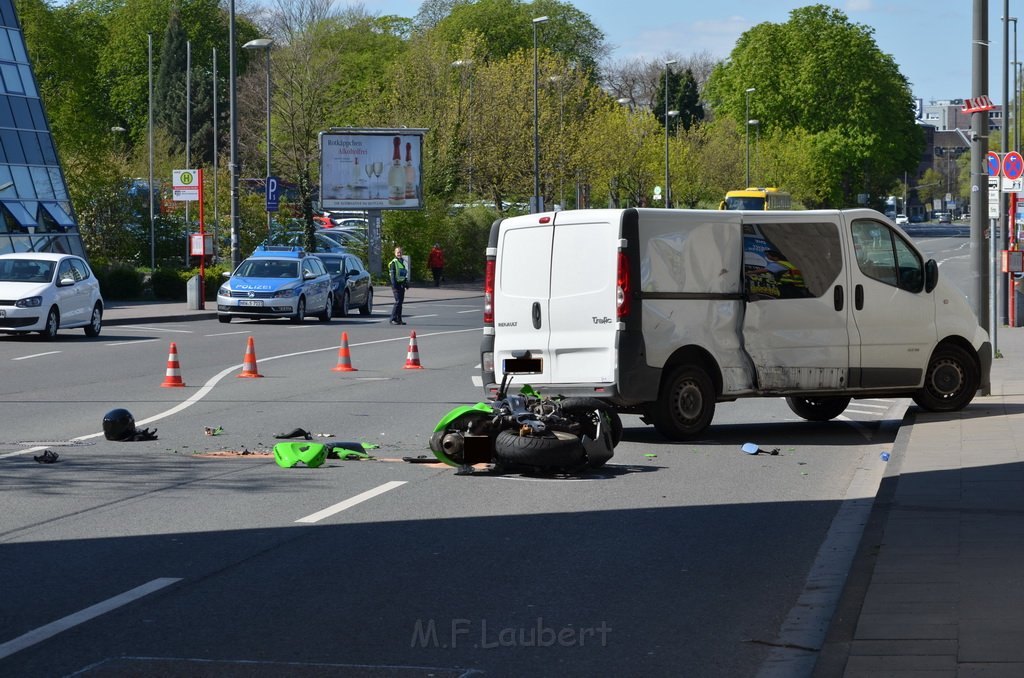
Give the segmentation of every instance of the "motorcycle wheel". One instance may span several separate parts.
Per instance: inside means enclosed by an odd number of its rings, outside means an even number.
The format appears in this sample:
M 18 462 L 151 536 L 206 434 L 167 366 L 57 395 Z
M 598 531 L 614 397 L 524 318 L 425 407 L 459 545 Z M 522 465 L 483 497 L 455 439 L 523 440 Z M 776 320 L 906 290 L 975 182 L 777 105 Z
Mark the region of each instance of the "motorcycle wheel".
M 586 414 L 596 409 L 601 410 L 608 415 L 611 426 L 612 444 L 614 448 L 622 440 L 623 426 L 620 416 L 608 403 L 598 398 L 580 397 L 569 397 L 560 402 L 561 410 L 568 414 Z
M 559 431 L 552 431 L 543 436 L 520 436 L 516 431 L 504 430 L 498 434 L 495 443 L 495 456 L 505 463 L 527 465 L 536 467 L 549 468 L 576 467 L 583 463 L 585 458 L 585 452 L 579 437 L 570 433 Z

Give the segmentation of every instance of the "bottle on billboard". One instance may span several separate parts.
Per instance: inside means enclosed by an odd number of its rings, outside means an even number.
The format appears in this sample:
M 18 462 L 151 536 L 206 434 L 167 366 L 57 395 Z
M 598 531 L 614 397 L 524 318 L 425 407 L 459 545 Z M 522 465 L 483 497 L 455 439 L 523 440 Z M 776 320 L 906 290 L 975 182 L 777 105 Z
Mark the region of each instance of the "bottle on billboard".
M 388 203 L 391 205 L 402 205 L 405 203 L 406 185 L 406 174 L 401 162 L 400 137 L 395 136 L 393 140 L 393 158 L 392 165 L 389 169 L 388 177 L 389 197 Z
M 415 169 L 413 168 L 411 156 L 411 143 L 406 143 L 405 187 L 405 199 L 416 199 L 416 180 Z

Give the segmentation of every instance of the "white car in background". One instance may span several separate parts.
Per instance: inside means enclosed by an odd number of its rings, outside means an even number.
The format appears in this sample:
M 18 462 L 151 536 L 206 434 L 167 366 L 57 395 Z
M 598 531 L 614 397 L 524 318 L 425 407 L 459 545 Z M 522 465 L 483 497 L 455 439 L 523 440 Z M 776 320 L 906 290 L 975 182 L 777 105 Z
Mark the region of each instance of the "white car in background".
M 894 220 L 897 225 L 905 225 L 909 224 L 909 218 L 904 214 L 897 214 Z
M 0 333 L 25 333 L 35 331 L 48 338 L 53 338 L 59 329 L 84 328 L 86 336 L 95 337 L 101 333 L 103 306 L 99 282 L 84 259 L 75 255 L 50 253 L 27 252 L 0 254 Z

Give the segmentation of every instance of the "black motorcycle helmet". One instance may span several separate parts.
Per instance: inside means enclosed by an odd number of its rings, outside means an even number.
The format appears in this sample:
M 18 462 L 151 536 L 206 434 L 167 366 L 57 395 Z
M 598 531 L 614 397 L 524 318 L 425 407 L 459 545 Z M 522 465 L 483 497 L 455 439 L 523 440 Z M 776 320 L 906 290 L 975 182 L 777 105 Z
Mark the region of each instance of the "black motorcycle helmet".
M 134 416 L 127 410 L 122 408 L 117 408 L 105 414 L 103 420 L 103 429 L 106 440 L 115 441 L 122 441 L 132 437 L 136 433 Z

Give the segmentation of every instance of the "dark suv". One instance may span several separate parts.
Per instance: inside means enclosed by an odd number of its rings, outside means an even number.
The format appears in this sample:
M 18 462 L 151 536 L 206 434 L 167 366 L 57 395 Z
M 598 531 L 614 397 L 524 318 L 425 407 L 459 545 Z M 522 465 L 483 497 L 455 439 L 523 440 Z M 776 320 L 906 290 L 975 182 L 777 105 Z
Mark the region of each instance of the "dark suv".
M 339 317 L 347 316 L 351 307 L 358 307 L 360 314 L 364 316 L 371 316 L 373 301 L 373 288 L 370 275 L 362 261 L 356 255 L 349 253 L 319 252 L 315 256 L 320 259 L 331 276 L 334 302 L 334 314 Z

